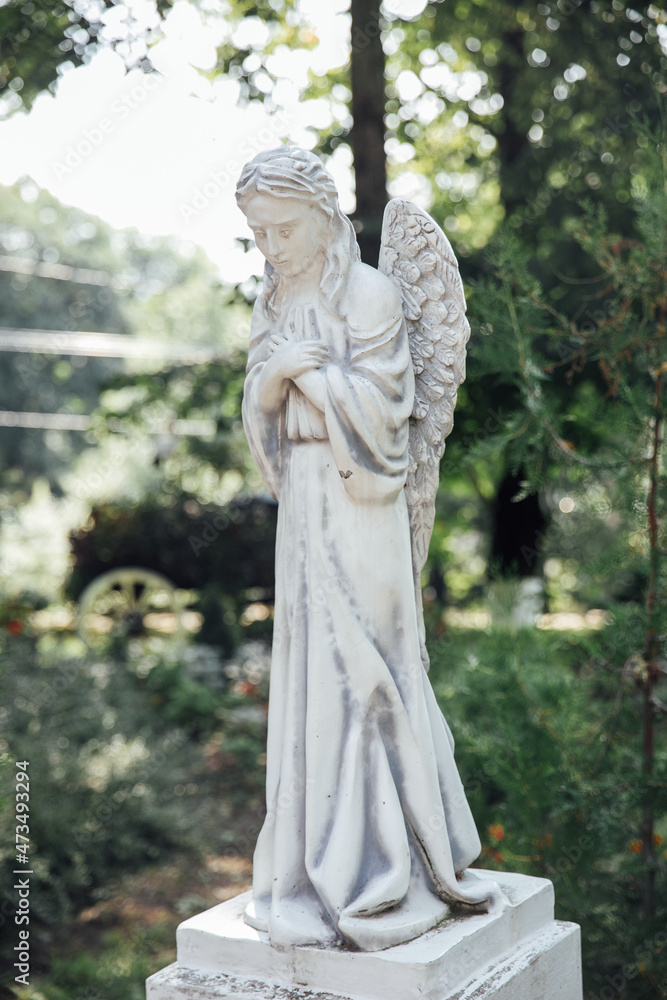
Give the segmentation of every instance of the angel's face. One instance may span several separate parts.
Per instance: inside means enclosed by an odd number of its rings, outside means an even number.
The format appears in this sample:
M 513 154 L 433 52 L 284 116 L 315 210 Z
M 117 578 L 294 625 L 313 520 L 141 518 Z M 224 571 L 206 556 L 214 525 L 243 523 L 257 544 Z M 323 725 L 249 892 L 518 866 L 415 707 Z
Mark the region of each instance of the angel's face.
M 257 194 L 249 200 L 245 208 L 248 224 L 253 232 L 256 244 L 267 260 L 282 277 L 293 278 L 313 272 L 323 266 L 327 237 L 327 218 L 322 212 L 307 202 L 296 198 L 277 198 L 262 194 Z

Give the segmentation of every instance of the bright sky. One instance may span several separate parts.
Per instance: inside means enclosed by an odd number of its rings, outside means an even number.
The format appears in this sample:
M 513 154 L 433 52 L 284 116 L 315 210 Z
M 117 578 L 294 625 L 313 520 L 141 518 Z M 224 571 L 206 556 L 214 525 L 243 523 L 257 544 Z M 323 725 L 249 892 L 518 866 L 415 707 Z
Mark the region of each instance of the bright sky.
M 313 147 L 314 135 L 305 126 L 326 127 L 330 120 L 326 101 L 299 102 L 299 86 L 305 82 L 308 65 L 320 73 L 347 60 L 348 17 L 346 0 L 302 0 L 301 5 L 321 42 L 313 53 L 283 51 L 275 56 L 273 69 L 284 78 L 277 95 L 283 111 L 271 119 L 259 106 L 237 108 L 237 84 L 222 78 L 212 83 L 196 70 L 213 67 L 216 44 L 230 29 L 221 16 L 206 26 L 188 0 L 179 0 L 164 22 L 165 38 L 151 49 L 151 60 L 162 75 L 147 76 L 138 70 L 126 75 L 121 57 L 108 50 L 100 52 L 89 65 L 63 73 L 55 96 L 41 94 L 28 115 L 20 112 L 0 122 L 0 184 L 11 184 L 26 174 L 61 201 L 98 215 L 117 228 L 132 226 L 151 234 L 175 234 L 201 245 L 221 269 L 224 279 L 237 282 L 263 266 L 258 251 L 246 256 L 233 246 L 233 237 L 249 235 L 244 218 L 236 206 L 233 190 L 241 168 L 258 150 L 272 148 L 287 136 L 295 144 Z M 346 212 L 353 209 L 349 158 L 341 152 L 331 164 Z M 255 19 L 245 19 L 235 40 L 259 42 L 264 27 Z M 128 0 L 138 10 L 146 0 Z

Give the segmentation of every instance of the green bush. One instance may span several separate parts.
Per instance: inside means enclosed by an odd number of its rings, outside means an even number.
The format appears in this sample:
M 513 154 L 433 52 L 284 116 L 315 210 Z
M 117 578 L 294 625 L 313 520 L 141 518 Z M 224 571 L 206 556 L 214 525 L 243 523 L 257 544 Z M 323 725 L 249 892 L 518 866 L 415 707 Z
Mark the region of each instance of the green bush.
M 103 897 L 109 883 L 124 874 L 167 859 L 178 848 L 196 856 L 234 840 L 225 826 L 235 807 L 261 803 L 264 773 L 266 683 L 259 678 L 264 647 L 241 654 L 230 668 L 233 690 L 225 690 L 219 676 L 224 667 L 216 652 L 200 645 L 176 649 L 159 657 L 133 646 L 133 655 L 114 658 L 83 655 L 81 643 L 73 638 L 40 644 L 28 636 L 0 633 L 0 664 L 6 664 L 0 726 L 6 738 L 5 761 L 30 760 L 30 811 L 31 911 L 35 919 L 49 925 L 72 916 L 80 908 Z M 13 768 L 6 767 L 0 795 L 4 831 L 0 871 L 0 895 L 11 904 L 14 862 L 9 833 L 13 831 Z M 203 830 L 204 821 L 215 808 L 218 819 Z
M 2 659 L 12 665 L 3 678 L 4 700 L 2 723 L 11 758 L 29 760 L 30 787 L 31 889 L 31 910 L 36 918 L 50 924 L 69 915 L 118 874 L 165 857 L 178 844 L 189 841 L 193 823 L 182 804 L 173 795 L 174 784 L 185 782 L 199 755 L 196 745 L 151 702 L 151 691 L 131 673 L 123 663 L 85 658 L 40 655 L 31 638 L 7 637 Z M 2 870 L 3 896 L 11 899 L 11 871 L 14 859 L 5 837 Z M 5 780 L 12 780 L 14 771 L 8 771 Z M 5 811 L 5 823 L 12 825 Z
M 656 811 L 656 911 L 653 919 L 641 919 L 643 900 L 640 832 L 642 819 L 641 694 L 632 676 L 621 677 L 613 665 L 623 647 L 629 609 L 624 609 L 618 622 L 599 632 L 564 633 L 522 629 L 498 629 L 475 633 L 453 631 L 432 645 L 432 683 L 457 740 L 457 760 L 484 845 L 480 866 L 546 877 L 554 881 L 558 918 L 581 923 L 586 984 L 596 994 L 620 974 L 626 985 L 614 995 L 625 1000 L 656 1000 L 667 996 L 667 948 L 662 948 L 667 910 L 667 866 L 664 847 L 667 834 L 667 754 L 663 749 L 656 757 L 652 783 L 661 789 Z

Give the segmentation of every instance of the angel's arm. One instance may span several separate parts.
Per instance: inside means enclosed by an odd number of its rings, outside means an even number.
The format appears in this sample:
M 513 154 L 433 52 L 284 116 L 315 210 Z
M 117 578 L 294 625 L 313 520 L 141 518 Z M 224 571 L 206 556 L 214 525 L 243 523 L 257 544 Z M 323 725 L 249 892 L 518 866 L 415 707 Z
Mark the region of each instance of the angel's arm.
M 285 396 L 285 384 L 290 379 L 300 386 L 300 380 L 304 380 L 306 387 L 321 388 L 322 404 L 319 409 L 324 409 L 323 398 L 323 375 L 318 369 L 326 362 L 328 355 L 328 347 L 317 340 L 308 340 L 293 342 L 284 339 L 270 354 L 259 377 L 259 396 L 262 407 L 268 413 L 275 412 L 280 406 Z M 312 376 L 316 377 L 311 381 Z
M 291 379 L 315 407 L 324 412 L 325 400 L 325 378 L 323 373 L 317 366 L 298 374 L 292 374 Z M 290 343 L 289 337 L 283 333 L 276 333 L 271 336 L 268 347 L 269 363 L 273 357 Z M 285 381 L 281 378 L 280 383 L 276 385 L 277 394 L 274 408 L 277 408 L 284 397 Z M 328 356 L 328 350 L 325 345 L 320 345 L 322 349 L 318 355 L 318 359 L 321 365 Z
M 310 370 L 295 378 L 294 382 L 311 403 L 319 410 L 324 412 L 325 408 L 326 388 L 326 375 L 323 368 Z

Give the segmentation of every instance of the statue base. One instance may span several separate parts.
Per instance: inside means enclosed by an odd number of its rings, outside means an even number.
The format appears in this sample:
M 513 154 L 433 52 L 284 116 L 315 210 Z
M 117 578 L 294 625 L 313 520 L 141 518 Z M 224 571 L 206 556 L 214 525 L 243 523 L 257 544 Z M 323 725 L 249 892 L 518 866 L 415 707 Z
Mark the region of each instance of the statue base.
M 282 951 L 270 946 L 267 935 L 250 928 L 242 917 L 251 893 L 245 893 L 184 921 L 177 930 L 177 962 L 147 979 L 147 1000 L 388 1000 L 403 1000 L 537 1000 L 582 1000 L 579 926 L 553 920 L 554 893 L 551 881 L 512 873 L 480 872 L 498 883 L 509 901 L 503 911 L 465 916 L 456 915 L 415 940 L 378 952 L 302 947 Z

